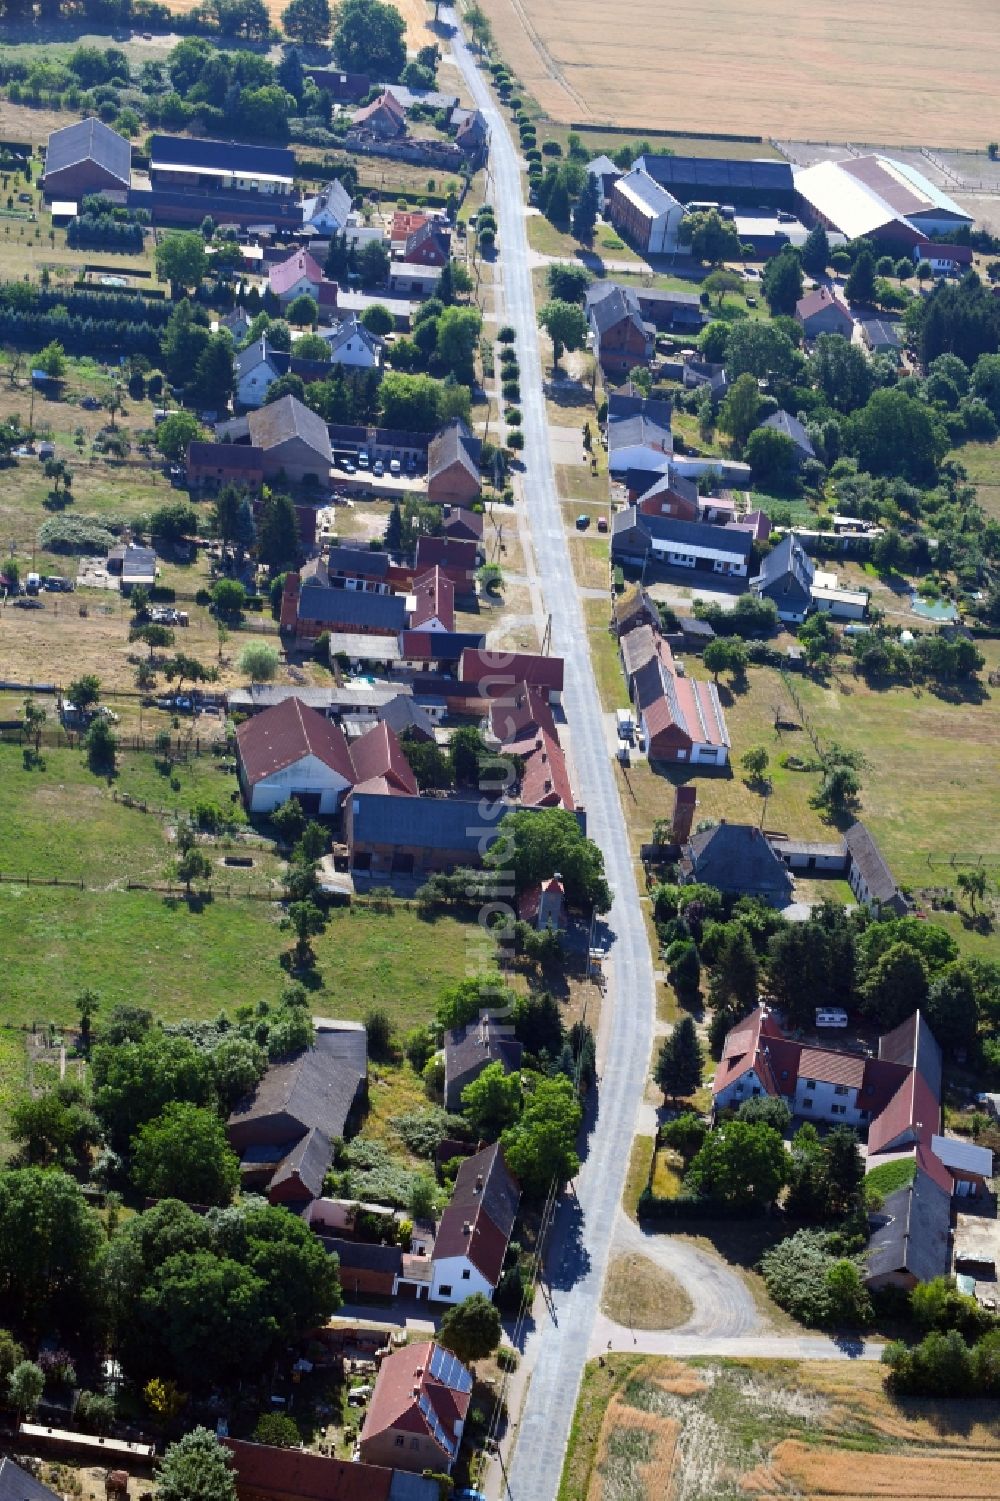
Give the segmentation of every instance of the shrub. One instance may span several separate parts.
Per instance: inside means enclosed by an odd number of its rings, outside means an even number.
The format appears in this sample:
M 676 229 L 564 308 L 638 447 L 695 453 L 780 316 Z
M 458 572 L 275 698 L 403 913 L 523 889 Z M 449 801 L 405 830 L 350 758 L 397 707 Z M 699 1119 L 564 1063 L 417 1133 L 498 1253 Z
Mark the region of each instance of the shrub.
M 498 332 L 497 337 L 499 343 L 509 345 L 516 343 L 516 331 L 511 325 L 503 325 Z
M 411 1152 L 419 1156 L 431 1158 L 443 1140 L 449 1137 L 463 1139 L 468 1135 L 468 1128 L 463 1118 L 454 1116 L 439 1107 L 429 1107 L 413 1111 L 390 1119 L 390 1125 Z
M 519 452 L 523 449 L 525 440 L 523 434 L 520 430 L 516 429 L 508 433 L 507 446 L 514 451 Z
M 522 419 L 522 415 L 519 409 L 515 407 L 509 407 L 505 414 L 505 420 L 508 426 L 513 427 L 517 427 L 521 425 Z
M 372 1057 L 384 1059 L 390 1057 L 392 1052 L 393 1024 L 390 1014 L 385 1008 L 371 1008 L 365 1014 L 363 1020 L 367 1035 L 369 1052 Z

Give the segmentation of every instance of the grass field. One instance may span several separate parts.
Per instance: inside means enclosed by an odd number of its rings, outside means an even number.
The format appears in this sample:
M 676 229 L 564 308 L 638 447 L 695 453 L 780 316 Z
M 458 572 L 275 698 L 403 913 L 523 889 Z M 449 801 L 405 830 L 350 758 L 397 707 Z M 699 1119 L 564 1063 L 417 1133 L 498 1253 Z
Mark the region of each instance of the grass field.
M 808 7 L 777 0 L 751 7 L 738 0 L 674 0 L 667 8 L 653 0 L 634 0 L 616 10 L 612 27 L 605 7 L 576 0 L 485 0 L 499 49 L 521 83 L 553 120 L 668 129 L 781 137 L 923 145 L 982 146 L 984 121 L 994 116 L 995 78 L 1000 70 L 1000 35 L 983 21 L 978 0 L 957 0 L 944 27 L 934 0 L 898 0 L 876 7 L 863 0 Z
M 1000 1487 L 1000 1447 L 994 1403 L 891 1399 L 885 1394 L 878 1364 L 703 1360 L 690 1362 L 611 1355 L 585 1372 L 558 1501 L 745 1501 L 774 1496 L 827 1497 L 848 1501 L 879 1497 L 917 1501 L 984 1501 Z
M 610 1264 L 602 1295 L 602 1311 L 615 1322 L 621 1325 L 640 1329 L 661 1330 L 675 1328 L 685 1323 L 693 1314 L 693 1306 L 684 1288 L 648 1258 L 636 1253 L 627 1253 L 614 1258 Z

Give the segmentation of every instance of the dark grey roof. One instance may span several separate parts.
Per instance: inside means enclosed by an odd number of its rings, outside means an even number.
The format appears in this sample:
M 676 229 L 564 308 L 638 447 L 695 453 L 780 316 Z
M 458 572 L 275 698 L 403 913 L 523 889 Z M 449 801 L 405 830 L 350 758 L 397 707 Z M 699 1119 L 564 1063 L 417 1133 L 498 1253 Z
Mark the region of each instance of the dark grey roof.
M 490 1017 L 445 1032 L 446 1092 L 451 1095 L 453 1088 L 459 1088 L 492 1063 L 501 1063 L 505 1073 L 509 1074 L 520 1067 L 524 1046 L 513 1037 L 513 1027 Z M 451 1102 L 452 1108 L 461 1102 L 457 1099 Z
M 662 426 L 645 413 L 625 416 L 613 416 L 609 413 L 607 428 L 609 454 L 613 456 L 620 449 L 633 446 L 648 447 L 657 452 L 664 450 L 668 453 L 672 450 L 672 435 L 669 425 Z
M 634 164 L 667 189 L 693 189 L 724 202 L 724 194 L 735 189 L 749 189 L 763 193 L 789 194 L 794 192 L 794 180 L 791 165 L 784 161 L 754 161 L 651 154 L 640 157 Z
M 342 629 L 361 626 L 396 633 L 404 626 L 406 617 L 405 599 L 402 595 L 382 594 L 328 587 L 322 583 L 303 587 L 299 596 L 298 615 L 300 619 L 322 623 L 335 623 Z
M 781 593 L 786 582 L 794 583 L 805 600 L 809 599 L 815 570 L 812 562 L 794 533 L 789 532 L 762 561 L 760 572 L 754 583 L 771 598 L 776 592 Z
M 513 1228 L 521 1191 L 509 1171 L 499 1144 L 494 1144 L 465 1160 L 459 1169 L 452 1198 L 446 1211 L 476 1210 L 479 1204 L 497 1229 L 508 1239 Z M 482 1177 L 482 1189 L 477 1189 L 477 1180 Z
M 630 287 L 625 287 L 613 282 L 603 281 L 592 285 L 587 289 L 584 306 L 599 336 L 625 320 L 629 320 L 641 327 L 643 323 L 636 294 Z
M 699 293 L 687 293 L 669 289 L 640 287 L 636 294 L 640 305 L 654 303 L 677 308 L 692 308 L 700 311 L 701 306 Z
M 896 323 L 882 318 L 875 317 L 863 320 L 861 325 L 863 334 L 870 345 L 894 349 L 898 349 L 902 346 Z
M 385 723 L 398 735 L 408 731 L 428 739 L 434 739 L 434 729 L 433 722 L 425 710 L 410 697 L 399 694 L 379 709 L 378 714 L 379 721 Z
M 478 857 L 496 838 L 495 828 L 505 812 L 509 811 L 508 805 L 461 799 L 393 796 L 375 793 L 354 793 L 350 799 L 354 842 L 363 845 L 371 844 L 459 852 Z
M 685 863 L 696 881 L 717 887 L 721 891 L 763 896 L 784 903 L 789 900 L 792 884 L 787 870 L 760 830 L 756 826 L 723 822 L 714 827 L 695 833 L 684 850 Z
M 322 1236 L 322 1242 L 326 1250 L 338 1256 L 342 1270 L 356 1269 L 400 1276 L 403 1266 L 403 1254 L 401 1248 L 397 1246 L 358 1242 L 336 1237 Z
M 271 1064 L 253 1094 L 241 1102 L 228 1118 L 231 1131 L 247 1124 L 265 1122 L 272 1117 L 287 1117 L 298 1124 L 303 1136 L 318 1126 L 329 1139 L 342 1136 L 360 1087 L 367 1074 L 367 1038 L 364 1028 L 348 1023 L 317 1023 L 314 1046 L 283 1062 Z
M 195 465 L 217 466 L 221 468 L 255 470 L 261 468 L 263 461 L 263 451 L 258 447 L 249 444 L 231 443 L 218 443 L 196 440 L 189 444 L 188 453 L 188 463 Z
M 383 579 L 387 574 L 391 561 L 389 555 L 383 551 L 361 547 L 353 547 L 349 545 L 335 545 L 330 547 L 325 559 L 327 572 L 334 574 L 343 573 L 354 576 L 379 579 Z
M 57 1494 L 37 1480 L 8 1457 L 4 1456 L 0 1461 L 0 1501 L 58 1501 Z
M 816 456 L 814 447 L 803 425 L 796 417 L 781 408 L 765 420 L 762 425 L 770 427 L 788 437 L 800 452 L 811 458 Z
M 297 437 L 315 452 L 318 458 L 332 466 L 332 452 L 329 433 L 326 425 L 318 415 L 293 396 L 288 395 L 249 414 L 247 420 L 252 443 L 266 450 Z
M 878 1059 L 898 1063 L 917 1070 L 926 1082 L 936 1099 L 940 1099 L 942 1083 L 942 1057 L 939 1045 L 922 1013 L 918 1010 L 896 1028 L 880 1037 Z
M 473 436 L 462 418 L 455 417 L 431 439 L 428 449 L 428 481 L 458 461 L 478 482 L 479 476 L 479 463 L 482 446 L 481 441 Z
M 608 419 L 638 416 L 644 416 L 663 428 L 670 429 L 672 413 L 672 402 L 668 399 L 652 398 L 626 391 L 608 393 Z
M 126 189 L 130 186 L 131 172 L 131 146 L 129 141 L 94 116 L 64 127 L 50 134 L 47 144 L 45 170 L 46 177 L 82 162 L 92 161 L 117 178 Z
M 612 519 L 612 534 L 625 533 L 633 527 L 662 542 L 706 548 L 748 559 L 752 553 L 753 539 L 749 532 L 733 528 L 679 520 L 671 517 L 642 514 L 635 505 L 629 506 L 615 513 Z
M 329 378 L 331 374 L 331 360 L 312 360 L 298 357 L 285 351 L 277 350 L 268 345 L 265 338 L 236 353 L 234 364 L 238 380 L 262 363 L 267 363 L 279 376 L 290 372 L 299 375 L 306 382 Z
M 872 897 L 878 902 L 890 902 L 898 893 L 898 886 L 870 831 L 862 822 L 858 821 L 849 828 L 845 835 L 845 842 L 849 855 L 859 871 Z
M 315 1199 L 322 1195 L 325 1177 L 333 1162 L 333 1151 L 329 1137 L 319 1128 L 315 1127 L 306 1134 L 276 1165 L 268 1187 L 273 1188 L 296 1176 Z
M 166 165 L 223 170 L 233 170 L 235 174 L 252 176 L 256 174 L 294 178 L 296 170 L 295 158 L 292 151 L 280 148 L 266 147 L 207 139 L 200 139 L 157 134 L 152 137 L 149 154 L 151 166 Z
M 870 1279 L 879 1278 L 895 1272 L 909 1272 L 922 1282 L 947 1274 L 949 1261 L 950 1195 L 918 1167 L 913 1183 L 886 1196 L 881 1213 L 871 1218 L 874 1227 L 868 1250 L 866 1276 Z

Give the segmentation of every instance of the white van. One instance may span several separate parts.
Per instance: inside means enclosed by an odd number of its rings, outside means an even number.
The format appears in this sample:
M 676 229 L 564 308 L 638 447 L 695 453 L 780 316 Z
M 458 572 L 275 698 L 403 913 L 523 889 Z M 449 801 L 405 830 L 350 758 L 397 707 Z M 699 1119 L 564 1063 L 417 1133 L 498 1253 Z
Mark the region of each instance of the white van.
M 617 709 L 616 714 L 616 725 L 618 738 L 627 742 L 631 743 L 634 732 L 634 723 L 631 709 Z
M 848 1016 L 846 1010 L 839 1008 L 817 1008 L 815 1012 L 816 1026 L 830 1028 L 846 1028 L 848 1024 Z
M 397 459 L 392 459 L 390 462 L 390 475 L 394 477 L 399 477 L 401 474 L 401 462 Z

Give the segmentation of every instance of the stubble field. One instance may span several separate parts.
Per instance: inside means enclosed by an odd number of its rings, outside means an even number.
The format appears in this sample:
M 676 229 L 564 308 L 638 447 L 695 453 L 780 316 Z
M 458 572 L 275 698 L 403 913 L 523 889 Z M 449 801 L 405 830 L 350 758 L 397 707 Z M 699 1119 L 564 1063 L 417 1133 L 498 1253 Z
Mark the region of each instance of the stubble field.
M 827 140 L 950 146 L 982 146 L 986 121 L 995 117 L 995 81 L 1000 71 L 1000 35 L 976 0 L 954 0 L 945 17 L 933 0 L 848 0 L 803 7 L 788 0 L 761 0 L 751 7 L 742 0 L 623 0 L 612 13 L 592 0 L 484 0 L 500 50 L 526 88 L 555 122 L 595 120 L 629 126 Z
M 642 1360 L 610 1356 L 603 1368 L 592 1366 L 586 1372 L 559 1501 L 725 1501 L 782 1496 L 835 1498 L 846 1501 L 878 1497 L 926 1501 L 980 1501 L 997 1493 L 1000 1465 L 993 1404 L 895 1400 L 885 1394 L 878 1364 Z

